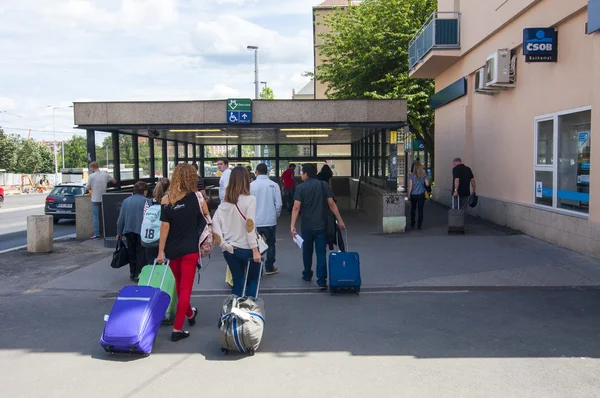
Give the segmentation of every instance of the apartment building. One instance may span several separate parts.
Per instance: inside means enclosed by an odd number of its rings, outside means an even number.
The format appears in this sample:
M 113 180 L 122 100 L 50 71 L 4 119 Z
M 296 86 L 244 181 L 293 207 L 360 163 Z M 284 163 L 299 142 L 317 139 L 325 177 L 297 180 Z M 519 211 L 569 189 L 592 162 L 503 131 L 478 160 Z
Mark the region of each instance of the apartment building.
M 567 248 L 600 257 L 600 137 L 591 139 L 600 124 L 600 0 L 438 0 L 438 10 L 416 35 L 410 45 L 410 77 L 415 78 L 436 78 L 436 93 L 430 101 L 435 110 L 436 197 L 446 203 L 450 199 L 452 159 L 460 156 L 474 171 L 480 203 L 472 212 L 484 218 Z

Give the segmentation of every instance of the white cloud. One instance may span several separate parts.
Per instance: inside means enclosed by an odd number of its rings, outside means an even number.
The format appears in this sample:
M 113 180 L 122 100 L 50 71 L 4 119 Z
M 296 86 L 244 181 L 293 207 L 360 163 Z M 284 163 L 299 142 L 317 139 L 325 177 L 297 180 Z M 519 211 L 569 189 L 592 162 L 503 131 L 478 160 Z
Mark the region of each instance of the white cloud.
M 300 90 L 309 79 L 301 78 L 301 73 L 312 69 L 312 7 L 322 0 L 31 0 L 1 2 L 0 11 L 3 21 L 0 25 L 0 72 L 3 81 L 0 90 L 0 112 L 0 124 L 9 127 L 52 131 L 52 109 L 46 105 L 67 106 L 78 99 L 97 100 L 146 100 L 213 99 L 237 96 L 254 97 L 253 54 L 245 48 L 249 44 L 260 46 L 260 81 L 267 81 L 277 98 L 291 98 L 292 89 Z M 56 129 L 65 138 L 73 129 L 72 109 L 55 111 Z M 33 131 L 33 137 L 49 139 L 53 134 Z
M 199 22 L 197 28 L 197 39 L 196 44 L 200 53 L 204 55 L 240 55 L 248 52 L 247 45 L 255 45 L 259 47 L 259 54 L 267 56 L 270 60 L 291 63 L 311 57 L 312 47 L 312 33 L 303 29 L 293 36 L 285 36 L 274 30 L 267 29 L 234 15 L 226 14 L 218 17 L 214 20 L 205 22 Z

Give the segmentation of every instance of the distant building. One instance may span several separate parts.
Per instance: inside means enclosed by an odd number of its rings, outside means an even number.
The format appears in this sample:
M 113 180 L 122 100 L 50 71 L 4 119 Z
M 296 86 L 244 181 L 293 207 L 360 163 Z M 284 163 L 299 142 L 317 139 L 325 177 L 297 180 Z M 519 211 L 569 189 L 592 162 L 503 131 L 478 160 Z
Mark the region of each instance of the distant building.
M 319 52 L 319 47 L 323 44 L 323 40 L 320 36 L 324 33 L 328 33 L 329 29 L 323 23 L 326 17 L 332 12 L 345 9 L 345 7 L 361 4 L 361 1 L 345 0 L 326 0 L 318 5 L 313 7 L 313 37 L 314 59 L 314 71 L 317 75 L 317 67 L 323 63 L 325 59 Z M 314 86 L 313 91 L 316 99 L 326 99 L 327 84 L 314 79 L 313 82 Z
M 297 92 L 293 89 L 292 98 L 294 100 L 310 100 L 315 99 L 314 83 L 314 79 L 310 79 L 312 80 L 308 83 L 301 89 Z

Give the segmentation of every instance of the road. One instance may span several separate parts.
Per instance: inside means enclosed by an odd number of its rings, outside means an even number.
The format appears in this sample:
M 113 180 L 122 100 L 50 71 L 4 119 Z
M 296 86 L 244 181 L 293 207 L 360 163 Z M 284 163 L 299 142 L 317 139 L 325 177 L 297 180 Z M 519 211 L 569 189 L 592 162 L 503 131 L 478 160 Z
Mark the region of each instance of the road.
M 0 251 L 22 246 L 26 245 L 27 217 L 31 215 L 44 215 L 43 210 L 46 194 L 26 194 L 24 195 L 14 195 L 6 196 L 3 208 L 0 211 Z M 75 233 L 75 221 L 67 220 L 61 220 L 59 224 L 54 226 L 54 237 L 57 238 Z

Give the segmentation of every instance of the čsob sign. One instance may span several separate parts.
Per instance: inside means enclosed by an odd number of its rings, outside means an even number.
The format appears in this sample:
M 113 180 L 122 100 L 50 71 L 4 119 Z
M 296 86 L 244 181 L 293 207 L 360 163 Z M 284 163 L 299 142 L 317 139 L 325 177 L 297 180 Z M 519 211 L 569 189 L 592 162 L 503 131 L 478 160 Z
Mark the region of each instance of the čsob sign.
M 523 32 L 523 53 L 526 57 L 526 62 L 557 62 L 557 33 L 555 29 L 551 28 L 526 28 Z

